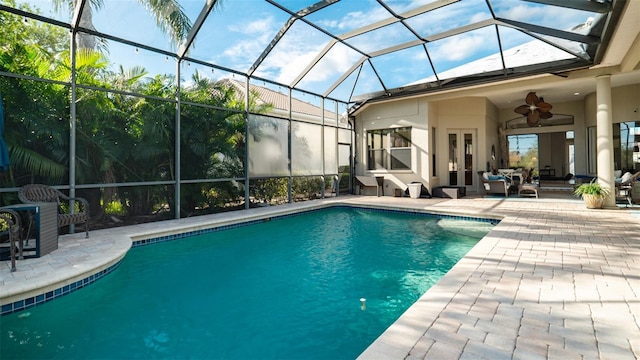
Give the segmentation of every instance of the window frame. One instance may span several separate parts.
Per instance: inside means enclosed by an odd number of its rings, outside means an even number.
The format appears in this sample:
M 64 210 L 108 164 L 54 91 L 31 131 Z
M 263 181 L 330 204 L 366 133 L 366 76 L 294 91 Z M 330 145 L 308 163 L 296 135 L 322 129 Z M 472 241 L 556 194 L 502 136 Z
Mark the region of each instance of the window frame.
M 367 155 L 367 171 L 381 170 L 394 171 L 403 171 L 412 170 L 411 161 L 412 163 L 412 127 L 399 127 L 395 128 L 391 128 L 368 130 L 366 131 Z M 409 151 L 408 165 L 393 156 L 393 153 L 405 152 Z M 379 140 L 381 147 L 376 147 L 376 138 Z M 375 158 L 381 158 L 381 163 L 377 162 Z M 376 157 L 376 153 L 382 153 L 382 156 Z M 404 132 L 405 136 L 396 136 Z M 404 146 L 393 146 L 395 145 L 406 145 Z M 401 164 L 406 166 L 397 166 Z

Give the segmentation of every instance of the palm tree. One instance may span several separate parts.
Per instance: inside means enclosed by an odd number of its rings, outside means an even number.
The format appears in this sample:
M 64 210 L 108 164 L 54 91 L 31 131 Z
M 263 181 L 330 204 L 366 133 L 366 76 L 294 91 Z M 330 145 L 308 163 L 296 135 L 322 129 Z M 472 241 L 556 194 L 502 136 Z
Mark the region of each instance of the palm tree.
M 177 0 L 138 0 L 138 2 L 150 12 L 154 17 L 157 25 L 165 34 L 169 36 L 176 46 L 182 42 L 186 37 L 191 28 L 191 21 L 185 13 L 182 7 Z M 87 4 L 84 7 L 79 23 L 79 27 L 94 31 L 96 30 L 93 24 L 93 12 L 102 8 L 104 4 L 104 0 L 87 0 Z M 83 33 L 79 33 L 76 39 L 78 48 L 83 49 L 101 49 L 106 50 L 106 45 L 103 41 L 97 42 L 94 35 Z M 66 7 L 72 14 L 76 7 L 81 5 L 83 0 L 53 0 L 54 8 L 57 11 Z

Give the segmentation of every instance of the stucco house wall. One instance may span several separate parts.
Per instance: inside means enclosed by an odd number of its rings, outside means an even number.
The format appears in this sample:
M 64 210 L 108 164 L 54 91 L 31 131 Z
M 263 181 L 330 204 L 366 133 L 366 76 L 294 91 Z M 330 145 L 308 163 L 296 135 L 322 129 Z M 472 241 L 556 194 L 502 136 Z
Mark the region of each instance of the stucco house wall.
M 472 128 L 475 134 L 473 184 L 467 191 L 478 191 L 476 171 L 502 167 L 501 159 L 499 127 L 504 127 L 505 122 L 519 116 L 511 108 L 499 109 L 485 97 L 468 96 L 430 101 L 427 96 L 396 100 L 368 105 L 356 115 L 356 150 L 357 154 L 356 175 L 385 176 L 384 195 L 393 196 L 395 187 L 404 190 L 409 182 L 420 181 L 429 189 L 449 184 L 448 155 L 448 133 Z M 589 174 L 587 163 L 587 127 L 596 125 L 596 93 L 587 95 L 583 100 L 556 103 L 551 99 L 544 99 L 553 105 L 552 113 L 573 115 L 574 125 L 506 130 L 506 135 L 539 133 L 539 168 L 547 166 L 556 169 L 556 176 L 563 176 L 569 171 L 566 132 L 574 131 L 574 174 Z M 367 170 L 367 151 L 366 134 L 368 130 L 395 128 L 412 127 L 412 159 L 411 170 Z M 612 88 L 612 109 L 613 123 L 632 121 L 640 121 L 640 83 Z M 435 128 L 436 138 L 436 173 L 432 172 L 432 133 Z M 363 194 L 375 194 L 375 189 L 363 190 Z M 495 160 L 492 156 L 492 145 L 495 149 Z
M 472 129 L 475 136 L 474 145 L 474 175 L 477 170 L 484 169 L 491 156 L 491 145 L 497 143 L 498 110 L 484 97 L 468 97 L 430 102 L 423 98 L 418 97 L 370 105 L 356 115 L 356 138 L 357 154 L 356 175 L 385 176 L 384 195 L 392 196 L 395 188 L 405 189 L 407 184 L 418 180 L 430 190 L 434 187 L 449 184 L 448 157 L 448 134 L 452 131 Z M 368 170 L 366 134 L 370 130 L 394 128 L 412 127 L 412 159 L 411 170 Z M 433 127 L 436 133 L 436 176 L 432 176 L 431 166 L 432 158 L 431 143 Z M 376 189 L 362 189 L 361 194 L 374 195 Z M 473 187 L 468 191 L 477 191 L 477 180 L 472 173 Z

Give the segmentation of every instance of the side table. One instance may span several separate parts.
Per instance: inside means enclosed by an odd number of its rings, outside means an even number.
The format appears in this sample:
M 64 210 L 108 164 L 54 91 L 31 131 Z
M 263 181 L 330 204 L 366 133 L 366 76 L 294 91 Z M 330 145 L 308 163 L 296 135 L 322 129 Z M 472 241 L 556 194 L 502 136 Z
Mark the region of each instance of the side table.
M 32 204 L 20 204 L 5 206 L 19 213 L 26 213 L 26 219 L 23 217 L 23 227 L 26 229 L 33 229 L 33 235 L 35 238 L 35 248 L 31 247 L 25 247 L 22 251 L 30 253 L 35 252 L 35 254 L 25 255 L 25 257 L 39 257 L 47 254 L 58 248 L 58 236 L 57 203 L 36 203 Z M 31 239 L 31 233 L 27 233 L 26 236 L 22 241 Z
M 457 199 L 466 196 L 466 187 L 462 186 L 439 186 L 441 187 L 436 187 L 432 189 L 433 193 L 433 197 Z

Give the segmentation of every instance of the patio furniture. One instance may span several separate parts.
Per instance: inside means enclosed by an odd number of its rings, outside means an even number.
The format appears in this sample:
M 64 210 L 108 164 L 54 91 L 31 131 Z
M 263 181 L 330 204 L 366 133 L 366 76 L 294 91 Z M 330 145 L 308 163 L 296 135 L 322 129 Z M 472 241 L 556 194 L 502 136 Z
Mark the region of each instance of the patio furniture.
M 420 182 L 413 182 L 407 184 L 406 183 L 407 187 L 404 191 L 404 195 L 409 196 L 411 196 L 410 191 L 410 187 L 414 186 L 414 188 L 417 192 L 417 198 L 431 198 L 432 196 L 427 188 Z
M 16 241 L 18 244 L 18 255 L 19 259 L 23 259 L 23 246 L 20 234 L 22 228 L 20 215 L 14 210 L 2 207 L 0 210 L 0 237 L 4 242 L 4 238 L 6 235 L 9 245 L 9 254 L 11 262 L 11 272 L 16 272 Z
M 633 193 L 633 186 L 634 182 L 640 178 L 640 171 L 637 172 L 633 174 L 628 172 L 623 175 L 619 182 L 615 182 L 615 193 L 616 199 L 623 199 L 627 201 L 630 206 L 633 202 L 632 191 Z
M 518 185 L 518 196 L 535 196 L 535 198 L 538 198 L 538 185 L 531 183 L 523 183 Z
M 505 197 L 509 197 L 509 185 L 506 178 L 498 179 L 492 179 L 490 174 L 488 172 L 478 171 L 478 175 L 480 179 L 482 186 L 483 191 L 484 189 L 484 195 L 493 194 L 498 194 L 505 195 Z
M 498 174 L 505 176 L 509 181 L 510 182 L 514 182 L 514 179 L 514 178 L 518 178 L 518 180 L 515 180 L 517 182 L 523 182 L 524 174 L 526 171 L 521 168 L 515 169 L 508 168 L 506 169 L 497 169 Z
M 466 187 L 462 186 L 441 186 L 433 188 L 433 197 L 444 198 L 448 198 L 457 199 L 466 196 Z
M 56 203 L 58 211 L 58 235 L 60 232 L 60 228 L 70 225 L 83 224 L 87 239 L 89 236 L 89 204 L 86 199 L 79 197 L 71 198 L 58 190 L 46 185 L 40 184 L 28 184 L 19 189 L 18 195 L 21 202 L 28 204 L 48 202 Z M 73 208 L 77 204 L 79 209 Z
M 542 180 L 558 180 L 555 173 L 555 169 L 549 168 L 542 168 L 544 169 L 539 169 L 539 179 Z
M 22 244 L 22 258 L 38 258 L 58 249 L 58 214 L 56 203 L 50 202 L 44 202 L 42 203 L 35 203 L 10 205 L 5 207 L 21 215 L 23 221 Z M 34 243 L 29 244 L 33 238 Z

